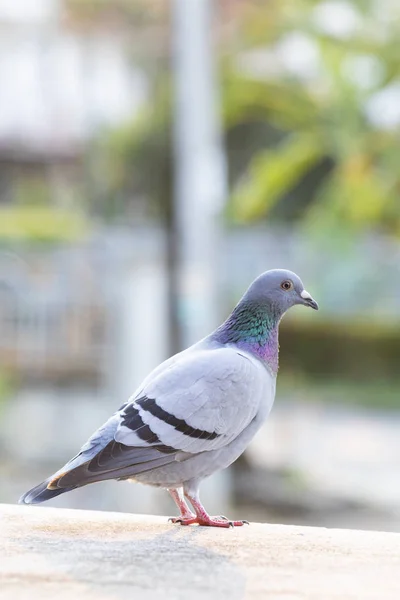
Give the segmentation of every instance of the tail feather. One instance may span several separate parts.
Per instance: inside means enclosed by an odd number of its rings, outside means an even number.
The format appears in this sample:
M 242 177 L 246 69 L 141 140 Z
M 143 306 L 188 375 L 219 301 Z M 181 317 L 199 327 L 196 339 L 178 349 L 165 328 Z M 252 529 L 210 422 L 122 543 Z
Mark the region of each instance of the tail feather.
M 143 448 L 126 446 L 113 440 L 106 445 L 99 451 L 97 447 L 90 447 L 88 451 L 82 451 L 52 476 L 24 494 L 19 500 L 19 504 L 38 504 L 80 487 L 93 483 L 113 479 L 120 479 L 133 478 L 137 475 L 169 464 L 175 460 L 176 450 L 167 448 L 167 454 L 163 446 L 159 446 Z
M 137 465 L 133 465 L 95 474 L 88 472 L 88 462 L 68 471 L 67 470 L 55 477 L 54 475 L 27 492 L 19 499 L 19 504 L 38 504 L 56 497 L 61 494 L 89 484 L 112 479 L 125 479 L 152 469 L 162 466 L 171 462 L 170 455 L 166 456 L 164 455 L 158 459 Z
M 45 501 L 49 500 L 59 495 L 72 490 L 75 486 L 68 487 L 64 488 L 52 489 L 48 489 L 47 486 L 51 479 L 49 479 L 41 483 L 22 495 L 18 502 L 20 504 L 38 504 Z

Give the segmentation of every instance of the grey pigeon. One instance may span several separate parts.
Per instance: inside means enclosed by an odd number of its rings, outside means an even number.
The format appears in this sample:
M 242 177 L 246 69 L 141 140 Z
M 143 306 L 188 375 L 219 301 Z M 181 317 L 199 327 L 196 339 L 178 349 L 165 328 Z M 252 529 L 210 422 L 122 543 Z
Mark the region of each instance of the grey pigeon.
M 243 525 L 247 521 L 230 521 L 223 517 L 210 517 L 201 503 L 199 495 L 199 484 L 203 479 L 233 463 L 242 453 L 266 419 L 274 402 L 278 364 L 278 326 L 283 315 L 292 305 L 301 304 L 317 310 L 319 306 L 308 293 L 297 275 L 287 270 L 271 270 L 260 275 L 251 285 L 225 322 L 212 333 L 196 344 L 168 359 L 150 373 L 130 399 L 97 430 L 74 458 L 52 476 L 22 496 L 19 503 L 36 504 L 90 483 L 111 479 L 130 480 L 167 489 L 180 511 L 180 516 L 171 520 L 182 525 L 196 524 L 207 526 L 226 527 Z

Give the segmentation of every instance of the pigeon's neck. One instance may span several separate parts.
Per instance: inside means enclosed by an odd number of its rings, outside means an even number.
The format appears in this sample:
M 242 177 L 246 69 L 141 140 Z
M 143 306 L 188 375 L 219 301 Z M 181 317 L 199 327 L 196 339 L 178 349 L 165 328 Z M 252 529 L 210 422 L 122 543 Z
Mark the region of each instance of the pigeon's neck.
M 224 344 L 233 343 L 239 348 L 247 351 L 255 355 L 269 366 L 275 374 L 278 370 L 278 356 L 279 352 L 278 333 L 279 324 L 282 314 L 274 305 L 269 306 L 264 303 L 242 300 L 235 308 L 228 318 L 216 331 L 213 338 Z

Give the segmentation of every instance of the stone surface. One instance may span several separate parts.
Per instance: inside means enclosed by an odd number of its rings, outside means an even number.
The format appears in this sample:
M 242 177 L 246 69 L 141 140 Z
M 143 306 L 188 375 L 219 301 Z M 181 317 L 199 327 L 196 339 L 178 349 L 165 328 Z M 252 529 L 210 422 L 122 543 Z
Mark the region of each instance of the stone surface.
M 0 600 L 70 599 L 91 600 L 138 598 L 145 600 L 240 599 L 244 598 L 276 600 L 398 600 L 400 596 L 400 534 L 256 524 L 237 529 L 221 530 L 195 527 L 185 528 L 168 524 L 166 518 L 38 507 L 0 505 Z

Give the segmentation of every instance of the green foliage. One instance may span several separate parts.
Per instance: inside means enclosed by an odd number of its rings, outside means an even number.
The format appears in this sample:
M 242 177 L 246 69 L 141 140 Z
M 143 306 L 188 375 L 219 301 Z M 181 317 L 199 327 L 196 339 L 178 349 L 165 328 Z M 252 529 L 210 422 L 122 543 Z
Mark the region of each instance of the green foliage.
M 1 417 L 1 413 L 2 407 L 9 398 L 11 397 L 15 390 L 15 382 L 10 374 L 3 370 L 0 370 L 0 419 Z
M 0 240 L 7 241 L 13 241 L 26 240 L 36 242 L 49 242 L 72 241 L 80 238 L 87 233 L 88 227 L 82 214 L 77 212 L 68 211 L 48 206 L 27 205 L 17 206 L 0 209 Z
M 161 17 L 163 17 L 168 8 L 168 4 L 163 0 L 134 0 L 65 0 L 64 5 L 65 11 L 71 20 L 81 25 L 91 26 L 95 23 L 104 23 L 117 25 L 126 24 L 133 25 L 138 28 L 154 23 L 159 23 Z
M 301 219 L 303 227 L 324 235 L 335 227 L 352 235 L 355 229 L 379 228 L 388 233 L 400 234 L 400 171 L 398 167 L 398 132 L 378 125 L 369 119 L 367 107 L 376 94 L 400 79 L 400 19 L 396 18 L 396 5 L 386 6 L 386 15 L 377 12 L 376 3 L 365 0 L 341 3 L 352 11 L 354 26 L 349 32 L 344 18 L 343 33 L 330 32 L 328 15 L 322 25 L 317 11 L 326 8 L 326 3 L 316 0 L 260 0 L 241 4 L 234 16 L 233 35 L 224 37 L 220 50 L 221 109 L 228 152 L 232 192 L 226 216 L 237 222 L 250 222 L 265 219 Z M 103 137 L 97 148 L 104 179 L 102 189 L 105 198 L 138 197 L 146 198 L 149 214 L 159 215 L 170 209 L 173 153 L 171 145 L 171 95 L 169 74 L 157 72 L 153 83 L 152 102 L 137 120 Z M 289 68 L 282 57 L 295 40 L 300 44 L 298 53 L 313 56 L 308 70 Z M 127 210 L 120 203 L 115 210 Z M 309 180 L 314 182 L 312 191 Z
M 374 381 L 353 381 L 339 377 L 319 379 L 302 377 L 288 377 L 281 373 L 279 381 L 279 396 L 288 397 L 296 401 L 303 401 L 316 404 L 323 403 L 328 403 L 337 407 L 342 405 L 357 406 L 362 406 L 370 408 L 379 408 L 380 410 L 400 408 L 400 386 L 399 382 L 382 379 Z
M 271 209 L 280 199 L 289 187 L 295 185 L 316 162 L 320 157 L 319 146 L 314 139 L 305 135 L 291 138 L 285 141 L 273 150 L 259 151 L 252 160 L 246 178 L 238 187 L 232 198 L 233 208 L 233 213 L 239 221 L 254 220 L 259 214 Z
M 280 329 L 280 366 L 282 373 L 300 383 L 304 377 L 304 389 L 312 379 L 322 388 L 328 381 L 352 382 L 364 387 L 372 384 L 378 396 L 376 400 L 377 405 L 381 400 L 378 393 L 380 386 L 397 390 L 397 404 L 400 405 L 400 381 L 398 367 L 398 357 L 400 350 L 400 330 L 397 324 L 389 323 L 370 318 L 348 319 L 341 318 L 325 320 L 306 319 L 296 320 L 288 318 L 284 320 Z
M 103 202 L 99 202 L 99 193 L 95 194 L 94 205 L 102 204 L 100 211 L 101 216 L 113 219 L 129 211 L 129 204 L 144 196 L 147 214 L 154 218 L 164 217 L 169 213 L 171 205 L 172 155 L 171 128 L 171 98 L 169 82 L 164 79 L 154 86 L 154 103 L 142 111 L 138 117 L 111 131 L 105 131 L 90 149 L 92 160 L 92 180 L 98 180 L 100 173 Z
M 324 157 L 329 157 L 334 167 L 317 191 L 316 198 L 303 213 L 304 221 L 315 228 L 347 225 L 353 228 L 370 228 L 377 225 L 389 232 L 400 232 L 400 216 L 398 197 L 400 186 L 400 173 L 396 164 L 398 132 L 383 129 L 367 120 L 366 103 L 378 91 L 400 77 L 400 54 L 397 42 L 400 32 L 400 20 L 379 19 L 375 12 L 376 4 L 367 2 L 352 2 L 358 25 L 353 34 L 344 38 L 326 34 L 315 23 L 315 9 L 323 3 L 292 0 L 284 3 L 273 3 L 266 12 L 264 1 L 250 6 L 241 31 L 243 46 L 240 54 L 247 57 L 256 51 L 268 62 L 284 41 L 299 35 L 313 51 L 319 73 L 309 78 L 290 73 L 284 68 L 272 70 L 270 74 L 258 73 L 256 68 L 244 69 L 234 56 L 230 66 L 232 72 L 226 98 L 228 108 L 225 112 L 229 125 L 238 120 L 248 121 L 254 112 L 281 128 L 289 137 L 289 141 L 257 154 L 251 162 L 245 178 L 233 195 L 234 214 L 238 220 L 256 220 L 270 214 L 272 208 L 291 192 L 302 176 Z M 363 82 L 356 69 L 364 64 L 370 65 L 371 72 Z M 271 24 L 278 33 L 271 36 Z M 301 141 L 306 140 L 302 151 Z

